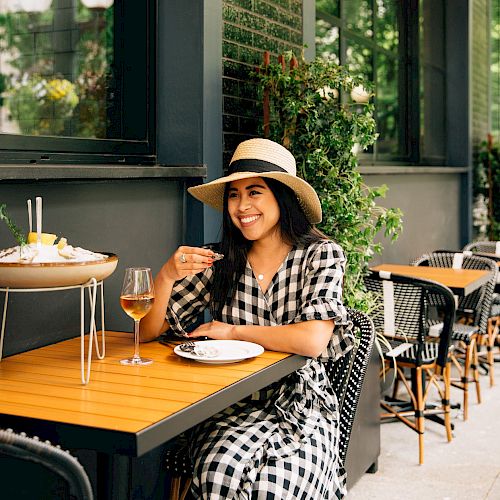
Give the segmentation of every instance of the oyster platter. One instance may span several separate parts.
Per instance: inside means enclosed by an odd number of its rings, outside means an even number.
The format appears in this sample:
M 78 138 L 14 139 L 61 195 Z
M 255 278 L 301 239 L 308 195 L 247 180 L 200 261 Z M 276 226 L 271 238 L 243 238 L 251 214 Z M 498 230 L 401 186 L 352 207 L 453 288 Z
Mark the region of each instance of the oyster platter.
M 92 251 L 70 245 L 66 238 L 62 237 L 57 241 L 58 235 L 42 232 L 42 197 L 36 197 L 36 231 L 33 231 L 32 220 L 31 200 L 27 200 L 29 231 L 26 237 L 12 221 L 7 213 L 5 204 L 0 204 L 0 219 L 6 223 L 19 245 L 0 250 L 0 287 L 19 288 L 36 288 L 57 287 L 78 285 L 86 283 L 93 277 L 99 282 L 112 274 L 118 264 L 118 258 L 114 253 Z

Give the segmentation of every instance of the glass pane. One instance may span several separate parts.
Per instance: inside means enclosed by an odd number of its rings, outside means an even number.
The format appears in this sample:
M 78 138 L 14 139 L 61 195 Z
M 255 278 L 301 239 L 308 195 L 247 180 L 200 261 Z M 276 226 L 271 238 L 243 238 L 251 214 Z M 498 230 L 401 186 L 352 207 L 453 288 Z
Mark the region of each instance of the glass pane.
M 403 150 L 404 146 L 399 144 L 399 129 L 405 126 L 405 122 L 399 119 L 399 113 L 398 104 L 399 100 L 398 89 L 398 62 L 396 58 L 388 57 L 384 54 L 377 55 L 377 82 L 375 103 L 376 111 L 377 130 L 379 133 L 379 137 L 377 141 L 377 154 L 397 156 L 405 154 Z
M 316 21 L 316 54 L 321 57 L 328 58 L 339 64 L 340 62 L 339 52 L 340 48 L 339 43 L 339 28 L 331 24 L 326 20 L 318 18 Z
M 346 40 L 347 45 L 346 54 L 346 64 L 351 72 L 357 75 L 363 75 L 367 80 L 373 81 L 373 69 L 372 62 L 373 60 L 372 49 L 352 40 Z
M 372 13 L 371 0 L 347 0 L 342 3 L 343 8 L 342 15 L 346 23 L 347 28 L 369 38 L 373 37 Z
M 445 110 L 444 106 L 446 93 L 445 84 L 445 77 L 444 72 L 429 66 L 426 70 L 424 80 L 424 103 L 423 124 L 421 132 L 422 150 L 422 154 L 425 158 L 444 157 L 446 153 L 446 123 Z
M 317 13 L 321 12 L 329 14 L 332 16 L 340 17 L 340 0 L 316 0 L 316 11 Z
M 114 54 L 114 13 L 113 0 L 4 0 L 0 5 L 0 82 L 2 93 L 0 116 L 0 133 L 40 136 L 66 136 L 88 138 L 108 138 L 116 135 L 116 122 L 121 120 L 119 104 L 114 102 L 119 94 L 116 90 L 116 79 L 113 72 Z M 115 132 L 109 132 L 113 124 Z
M 399 37 L 398 26 L 397 3 L 393 0 L 376 0 L 375 11 L 375 38 L 378 45 L 387 50 L 396 51 L 398 46 L 398 39 Z
M 421 158 L 427 160 L 443 160 L 446 155 L 446 69 L 445 64 L 446 58 L 444 41 L 442 34 L 445 29 L 445 12 L 444 3 L 428 0 L 421 0 L 420 5 L 420 90 L 420 148 Z

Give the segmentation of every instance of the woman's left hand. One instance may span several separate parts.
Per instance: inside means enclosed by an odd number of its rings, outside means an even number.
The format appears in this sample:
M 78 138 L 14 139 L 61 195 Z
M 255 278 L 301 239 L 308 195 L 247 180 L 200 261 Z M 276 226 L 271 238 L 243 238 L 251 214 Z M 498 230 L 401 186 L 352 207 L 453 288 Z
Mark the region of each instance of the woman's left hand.
M 210 322 L 201 325 L 188 335 L 188 337 L 193 338 L 205 336 L 215 340 L 233 340 L 234 338 L 233 333 L 234 325 L 229 324 L 214 320 Z

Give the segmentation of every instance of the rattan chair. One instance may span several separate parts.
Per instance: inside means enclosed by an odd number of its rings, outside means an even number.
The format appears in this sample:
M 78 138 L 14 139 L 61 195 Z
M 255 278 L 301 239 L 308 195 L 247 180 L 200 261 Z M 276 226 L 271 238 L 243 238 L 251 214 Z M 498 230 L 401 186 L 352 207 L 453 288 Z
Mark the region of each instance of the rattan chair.
M 500 257 L 500 241 L 479 241 L 477 242 L 471 242 L 464 246 L 463 250 L 468 251 L 491 254 L 496 255 Z
M 373 323 L 368 316 L 358 311 L 349 309 L 349 318 L 352 323 L 357 341 L 355 347 L 347 354 L 335 362 L 327 363 L 326 369 L 339 403 L 340 417 L 339 459 L 341 464 L 345 464 L 346 456 L 352 428 L 364 379 L 371 354 L 375 337 Z M 171 478 L 170 500 L 183 500 L 188 494 L 193 472 L 191 460 L 185 447 L 170 449 L 166 455 L 166 468 Z
M 490 386 L 494 386 L 494 369 L 495 355 L 500 354 L 499 336 L 500 330 L 500 271 L 497 279 L 487 326 L 487 337 L 482 336 L 478 337 L 478 345 L 486 347 L 486 354 L 480 351 L 480 346 L 478 356 L 480 363 L 484 362 L 487 366 L 490 382 Z M 472 251 L 474 255 L 482 256 L 494 260 L 499 267 L 500 260 L 500 241 L 482 241 L 467 244 L 462 251 Z
M 452 440 L 452 428 L 450 418 L 450 372 L 451 364 L 449 356 L 452 328 L 455 315 L 455 302 L 452 292 L 446 287 L 432 281 L 397 275 L 383 271 L 370 273 L 365 279 L 366 288 L 373 294 L 376 304 L 372 317 L 377 333 L 383 334 L 388 343 L 381 343 L 384 356 L 384 363 L 381 375 L 385 377 L 391 369 L 395 369 L 396 381 L 403 384 L 411 401 L 397 399 L 396 388 L 394 397 L 381 400 L 381 407 L 387 411 L 381 414 L 382 419 L 397 418 L 418 434 L 419 450 L 419 463 L 423 464 L 424 454 L 424 420 L 427 415 L 434 420 L 442 413 L 448 441 Z M 426 407 L 429 390 L 434 385 L 441 398 L 441 409 Z M 431 297 L 439 298 L 439 311 L 432 305 Z M 431 336 L 433 324 L 439 325 L 436 336 Z M 405 369 L 411 370 L 411 385 L 407 379 Z
M 27 499 L 31 500 L 35 498 L 43 499 L 47 498 L 88 500 L 92 500 L 93 494 L 89 479 L 84 469 L 77 459 L 67 452 L 47 441 L 43 442 L 36 437 L 27 437 L 24 433 L 18 434 L 7 428 L 7 430 L 0 430 L 0 464 L 1 498 Z
M 457 262 L 456 255 L 460 255 L 462 261 L 461 268 L 466 269 L 484 270 L 491 273 L 489 280 L 478 289 L 464 297 L 458 298 L 457 313 L 458 320 L 453 326 L 452 340 L 463 349 L 463 355 L 459 358 L 458 354 L 452 354 L 452 360 L 459 373 L 461 377 L 452 379 L 452 385 L 463 390 L 464 394 L 463 403 L 463 416 L 466 421 L 468 417 L 468 389 L 471 382 L 475 384 L 478 404 L 481 400 L 480 381 L 479 377 L 477 344 L 488 344 L 488 320 L 491 308 L 498 267 L 494 261 L 488 258 L 474 255 L 468 252 L 461 254 L 453 251 L 439 250 L 422 256 L 415 260 L 411 265 L 452 268 L 454 263 Z M 462 360 L 463 364 L 458 361 Z

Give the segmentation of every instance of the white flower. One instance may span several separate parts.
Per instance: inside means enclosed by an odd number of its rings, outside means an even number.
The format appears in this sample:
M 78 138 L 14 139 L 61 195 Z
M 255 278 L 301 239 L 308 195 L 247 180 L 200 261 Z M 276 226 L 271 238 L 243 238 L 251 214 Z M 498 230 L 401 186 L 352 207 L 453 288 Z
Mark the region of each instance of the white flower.
M 338 91 L 337 89 L 333 89 L 329 86 L 325 86 L 325 87 L 318 89 L 317 91 L 322 98 L 326 100 L 328 100 L 331 98 L 337 99 L 339 95 Z
M 351 91 L 351 97 L 354 102 L 359 103 L 366 103 L 370 100 L 370 95 L 362 85 L 359 85 L 354 87 Z

